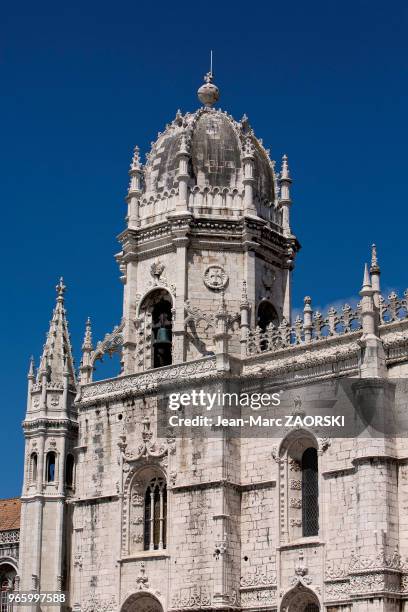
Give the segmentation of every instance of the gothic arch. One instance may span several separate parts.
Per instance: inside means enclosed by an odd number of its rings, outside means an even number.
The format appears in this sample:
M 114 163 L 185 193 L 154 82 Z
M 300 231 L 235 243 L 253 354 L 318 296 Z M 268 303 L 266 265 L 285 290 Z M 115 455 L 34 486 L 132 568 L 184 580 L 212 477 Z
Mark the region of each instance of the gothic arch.
M 306 429 L 296 429 L 289 432 L 282 440 L 279 446 L 279 457 L 283 458 L 285 454 L 291 450 L 292 453 L 300 458 L 299 454 L 300 450 L 298 445 L 300 441 L 304 443 L 308 443 L 310 447 L 311 446 L 317 449 L 319 448 L 319 443 L 317 439 L 314 434 L 310 431 Z
M 133 594 L 127 597 L 121 608 L 121 612 L 163 612 L 163 607 L 159 600 L 154 596 L 150 593 L 142 591 Z
M 152 287 L 147 290 L 140 298 L 137 305 L 136 312 L 136 316 L 137 320 L 140 317 L 142 308 L 149 299 L 156 291 L 166 293 L 170 299 L 173 310 L 176 307 L 175 296 L 174 294 L 168 286 L 159 284 Z
M 316 606 L 316 612 L 321 608 L 319 599 L 316 593 L 299 581 L 296 585 L 287 592 L 282 599 L 280 608 L 280 612 L 308 612 L 313 610 L 312 606 Z

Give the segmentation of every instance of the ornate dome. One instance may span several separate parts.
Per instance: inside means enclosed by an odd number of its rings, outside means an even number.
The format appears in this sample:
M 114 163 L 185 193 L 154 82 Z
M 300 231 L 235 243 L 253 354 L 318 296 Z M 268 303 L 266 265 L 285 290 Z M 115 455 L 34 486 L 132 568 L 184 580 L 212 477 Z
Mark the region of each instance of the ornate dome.
M 256 214 L 280 227 L 282 222 L 282 208 L 279 201 L 278 178 L 274 170 L 274 164 L 261 140 L 257 139 L 246 115 L 239 122 L 223 110 L 212 108 L 219 95 L 219 90 L 212 82 L 212 73 L 205 84 L 198 89 L 198 97 L 206 104 L 193 113 L 182 114 L 179 110 L 173 121 L 166 125 L 164 132 L 159 132 L 156 142 L 152 142 L 145 166 L 141 166 L 137 149 L 131 168 L 131 184 L 129 193 L 136 188 L 139 204 L 139 219 L 142 224 L 154 223 L 165 219 L 168 214 L 176 209 L 180 180 L 183 184 L 183 190 L 186 208 L 197 214 L 211 214 L 231 216 L 241 216 L 250 196 L 252 214 Z
M 199 187 L 243 189 L 242 159 L 246 150 L 250 145 L 254 159 L 255 194 L 260 200 L 275 201 L 275 181 L 273 164 L 262 144 L 255 136 L 245 116 L 237 123 L 232 117 L 222 110 L 205 107 L 193 113 L 181 114 L 179 110 L 174 120 L 168 125 L 163 133 L 159 133 L 156 142 L 152 143 L 151 151 L 147 156 L 144 175 L 144 192 L 147 197 L 177 188 L 178 156 L 184 134 L 190 158 L 188 168 L 190 188 Z

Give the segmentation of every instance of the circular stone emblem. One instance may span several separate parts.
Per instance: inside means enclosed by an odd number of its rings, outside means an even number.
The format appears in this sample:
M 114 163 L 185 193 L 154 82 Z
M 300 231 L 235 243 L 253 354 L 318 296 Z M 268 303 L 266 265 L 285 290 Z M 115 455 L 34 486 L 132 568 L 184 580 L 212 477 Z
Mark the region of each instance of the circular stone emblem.
M 220 290 L 225 288 L 228 282 L 229 278 L 222 266 L 216 265 L 211 265 L 205 270 L 204 275 L 204 283 L 209 289 L 216 290 Z

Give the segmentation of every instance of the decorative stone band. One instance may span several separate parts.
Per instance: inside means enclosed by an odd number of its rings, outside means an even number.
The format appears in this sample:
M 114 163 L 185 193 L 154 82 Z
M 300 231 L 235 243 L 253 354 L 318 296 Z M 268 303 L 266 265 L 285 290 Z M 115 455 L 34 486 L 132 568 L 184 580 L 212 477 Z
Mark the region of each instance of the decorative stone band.
M 14 543 L 18 543 L 20 540 L 20 531 L 18 530 L 10 530 L 6 531 L 1 531 L 0 534 L 0 545 L 5 544 Z
M 155 391 L 162 385 L 169 383 L 176 384 L 180 380 L 187 380 L 196 379 L 217 373 L 215 357 L 211 356 L 194 361 L 155 369 L 144 373 L 120 377 L 104 381 L 92 383 L 85 385 L 81 388 L 77 403 L 82 406 L 93 403 L 99 398 L 106 400 L 113 399 L 120 399 L 127 396 L 129 393 Z
M 387 570 L 377 570 L 369 573 L 351 576 L 349 580 L 344 580 L 333 581 L 325 585 L 324 596 L 324 600 L 326 605 L 332 602 L 345 602 L 368 597 L 392 595 L 398 594 L 405 595 L 408 591 L 408 575 L 400 576 Z
M 30 430 L 45 429 L 55 429 L 72 431 L 76 432 L 78 429 L 78 423 L 71 419 L 62 419 L 40 418 L 34 418 L 31 420 L 27 420 L 23 421 L 22 427 L 25 432 L 29 432 Z

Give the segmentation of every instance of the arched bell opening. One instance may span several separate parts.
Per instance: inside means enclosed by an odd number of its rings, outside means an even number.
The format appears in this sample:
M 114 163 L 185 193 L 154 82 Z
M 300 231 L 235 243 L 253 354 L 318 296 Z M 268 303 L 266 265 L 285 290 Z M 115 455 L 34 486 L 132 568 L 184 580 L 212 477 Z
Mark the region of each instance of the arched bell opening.
M 279 318 L 277 312 L 275 308 L 269 300 L 264 299 L 258 304 L 257 317 L 257 326 L 264 332 L 268 326 L 272 323 L 276 328 L 279 324 Z
M 172 312 L 171 303 L 163 297 L 154 306 L 152 310 L 153 351 L 153 366 L 154 368 L 171 365 L 172 361 Z
M 166 289 L 158 287 L 149 291 L 145 296 L 141 303 L 137 313 L 138 342 L 137 351 L 137 365 L 139 370 L 143 370 L 171 365 L 173 360 L 172 352 L 173 332 L 173 320 L 174 306 L 172 296 Z

